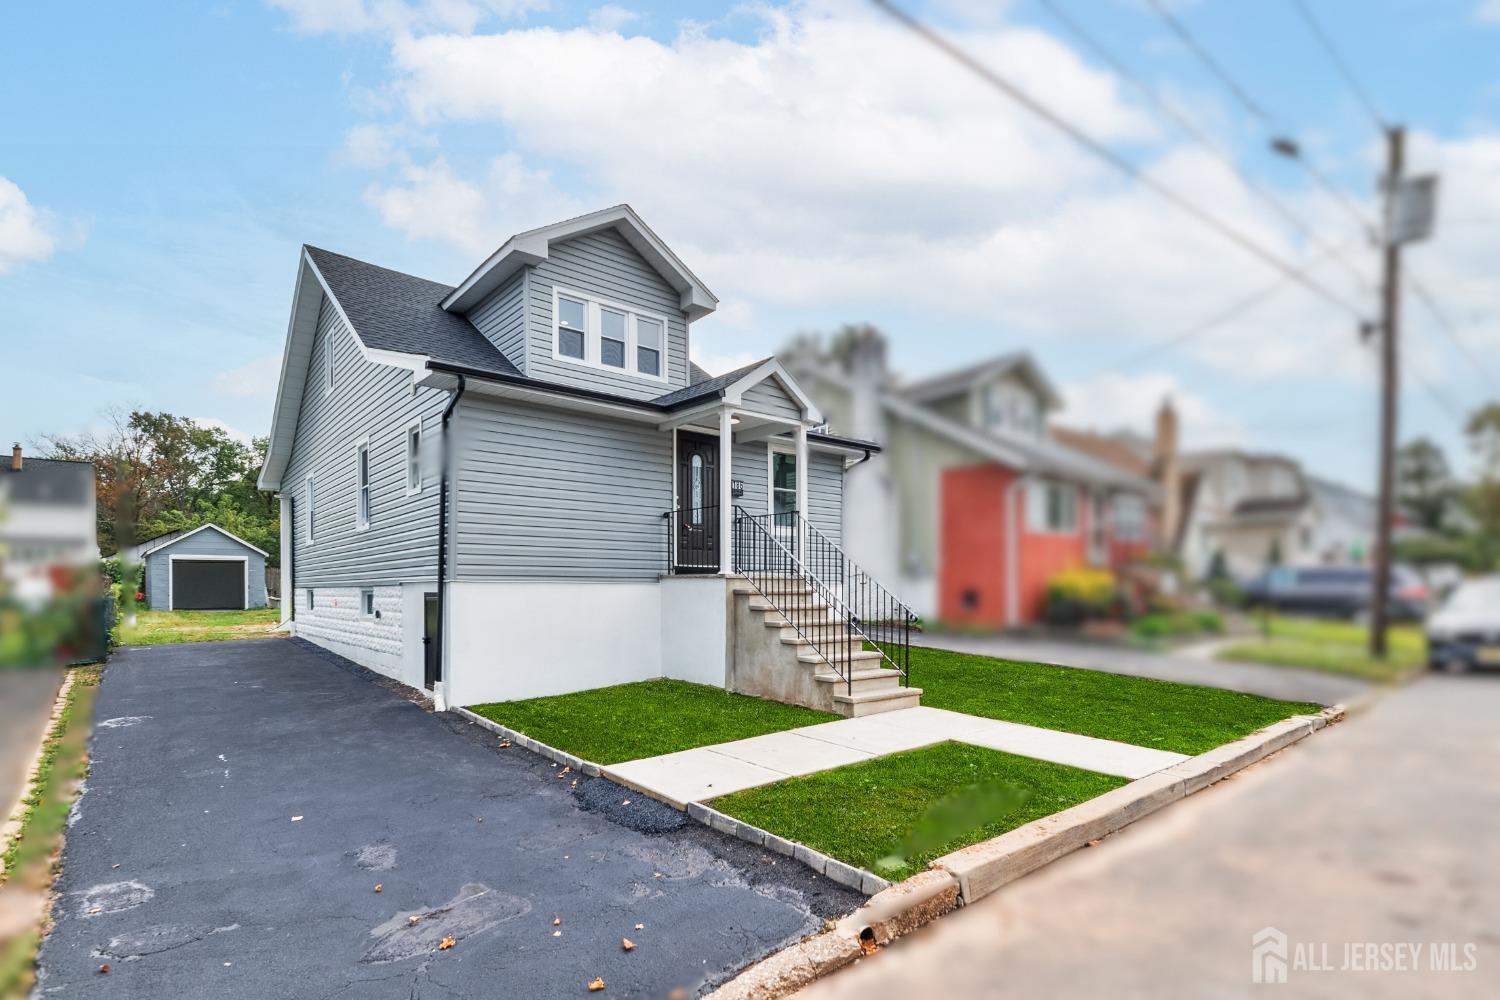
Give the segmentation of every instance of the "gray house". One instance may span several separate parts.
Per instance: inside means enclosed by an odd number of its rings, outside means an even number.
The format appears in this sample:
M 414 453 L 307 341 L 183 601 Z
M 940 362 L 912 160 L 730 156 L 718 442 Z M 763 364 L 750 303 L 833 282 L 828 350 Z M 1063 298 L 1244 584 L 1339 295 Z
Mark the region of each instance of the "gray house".
M 281 494 L 282 586 L 295 634 L 456 705 L 539 696 L 665 675 L 860 714 L 914 704 L 920 692 L 904 685 L 902 656 L 864 650 L 858 630 L 874 620 L 904 626 L 906 611 L 842 555 L 845 469 L 879 451 L 877 444 L 818 432 L 824 416 L 773 358 L 713 378 L 689 362 L 690 324 L 716 309 L 717 299 L 631 208 L 622 205 L 514 236 L 454 288 L 309 246 L 301 254 L 266 464 L 259 485 Z
M 166 533 L 122 550 L 121 561 L 144 564 L 143 581 L 146 607 L 153 610 L 239 610 L 267 607 L 266 552 L 214 524 L 208 524 L 195 528 Z

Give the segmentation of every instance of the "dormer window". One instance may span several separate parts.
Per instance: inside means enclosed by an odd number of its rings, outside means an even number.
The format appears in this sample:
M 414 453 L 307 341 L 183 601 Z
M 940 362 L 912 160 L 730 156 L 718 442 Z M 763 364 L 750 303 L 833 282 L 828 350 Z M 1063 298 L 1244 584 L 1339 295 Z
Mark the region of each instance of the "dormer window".
M 664 317 L 639 312 L 619 303 L 610 302 L 570 290 L 556 289 L 554 296 L 554 314 L 557 318 L 554 358 L 568 363 L 615 371 L 659 381 L 666 381 L 663 360 L 666 321 Z

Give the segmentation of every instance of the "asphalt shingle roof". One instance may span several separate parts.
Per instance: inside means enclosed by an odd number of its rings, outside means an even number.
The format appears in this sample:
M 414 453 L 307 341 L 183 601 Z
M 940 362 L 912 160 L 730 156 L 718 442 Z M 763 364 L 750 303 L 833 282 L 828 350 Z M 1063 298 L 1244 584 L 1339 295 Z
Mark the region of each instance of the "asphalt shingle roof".
M 435 360 L 497 374 L 519 376 L 518 368 L 464 317 L 443 310 L 440 304 L 453 288 L 315 247 L 307 246 L 308 253 L 362 341 L 368 348 L 429 356 Z
M 0 497 L 10 502 L 67 505 L 86 505 L 90 498 L 89 489 L 94 477 L 94 469 L 91 463 L 71 460 L 24 457 L 22 471 L 12 471 L 8 452 L 0 461 Z
M 652 404 L 670 408 L 721 393 L 724 389 L 758 367 L 766 363 L 771 358 L 764 358 L 742 367 L 721 375 L 708 378 L 654 398 Z

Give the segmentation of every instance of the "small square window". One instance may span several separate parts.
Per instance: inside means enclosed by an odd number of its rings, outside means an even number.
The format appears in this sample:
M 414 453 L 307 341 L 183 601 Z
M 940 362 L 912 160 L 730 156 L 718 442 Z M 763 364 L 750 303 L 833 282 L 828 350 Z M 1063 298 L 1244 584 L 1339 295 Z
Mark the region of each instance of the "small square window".
M 361 591 L 361 610 L 363 615 L 367 617 L 375 617 L 374 593 L 372 589 L 365 589 Z

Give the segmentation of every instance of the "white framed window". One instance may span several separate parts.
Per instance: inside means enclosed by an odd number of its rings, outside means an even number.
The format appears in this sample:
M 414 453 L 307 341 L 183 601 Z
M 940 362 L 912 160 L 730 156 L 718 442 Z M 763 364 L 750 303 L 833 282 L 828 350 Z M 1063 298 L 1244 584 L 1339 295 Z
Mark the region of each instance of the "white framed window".
M 1143 498 L 1135 494 L 1120 493 L 1114 496 L 1111 506 L 1113 536 L 1117 541 L 1136 542 L 1144 540 L 1146 532 L 1146 506 Z
M 325 395 L 334 389 L 336 373 L 335 358 L 335 349 L 333 333 L 331 328 L 325 335 L 323 348 L 324 352 L 323 363 L 324 387 Z
M 316 506 L 315 493 L 315 480 L 312 472 L 305 475 L 305 541 L 309 544 L 313 543 L 315 536 Z
M 374 618 L 375 614 L 374 593 L 373 589 L 366 589 L 361 590 L 360 599 L 360 606 L 362 615 L 369 618 Z
M 663 383 L 667 381 L 665 358 L 667 318 L 573 290 L 554 286 L 554 313 L 555 321 L 553 358 L 562 362 L 618 372 Z
M 1028 480 L 1026 495 L 1026 518 L 1028 530 L 1035 533 L 1076 534 L 1078 530 L 1078 490 L 1074 486 L 1041 479 Z
M 777 515 L 797 511 L 797 471 L 795 454 L 772 450 L 770 454 L 770 514 Z
M 356 444 L 355 460 L 356 500 L 356 530 L 363 530 L 369 528 L 371 511 L 370 504 L 370 476 L 368 438 Z
M 405 434 L 406 480 L 406 492 L 411 495 L 422 491 L 422 460 L 421 449 L 422 429 L 420 421 L 407 426 Z

